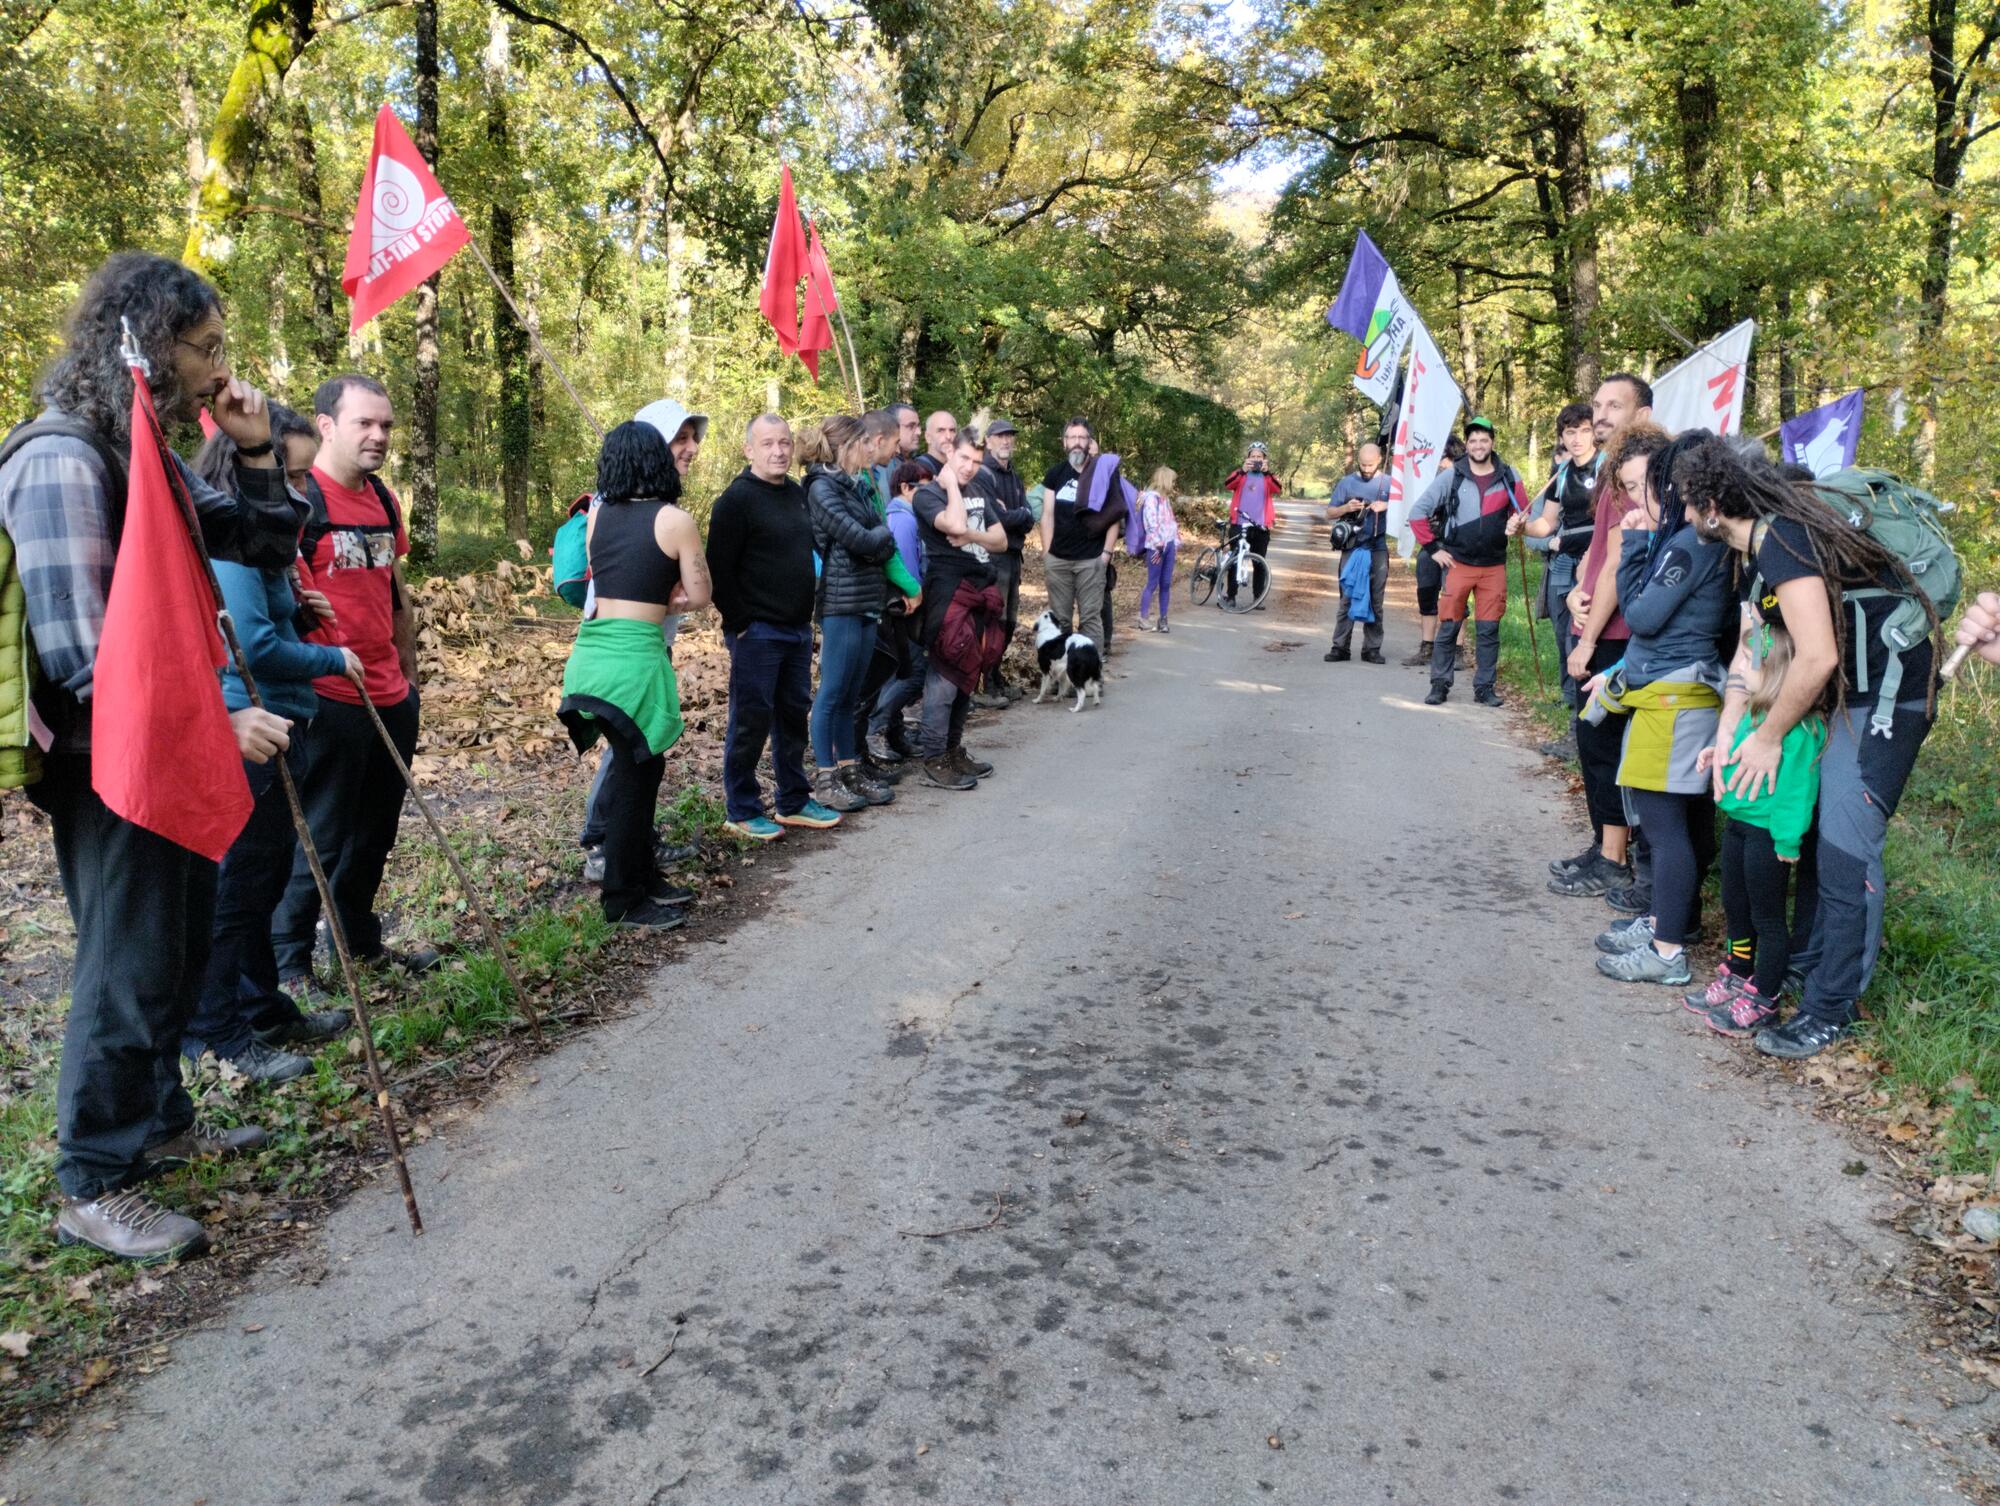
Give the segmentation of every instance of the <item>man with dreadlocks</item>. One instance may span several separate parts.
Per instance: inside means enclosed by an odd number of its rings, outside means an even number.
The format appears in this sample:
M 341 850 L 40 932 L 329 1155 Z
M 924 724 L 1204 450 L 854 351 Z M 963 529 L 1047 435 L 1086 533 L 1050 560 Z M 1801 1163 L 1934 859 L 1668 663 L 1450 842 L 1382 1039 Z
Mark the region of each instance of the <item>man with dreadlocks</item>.
M 1784 736 L 1809 712 L 1824 710 L 1829 728 L 1817 808 L 1819 900 L 1809 943 L 1793 964 L 1806 979 L 1800 1008 L 1789 1022 L 1759 1031 L 1753 1042 L 1762 1053 L 1794 1060 L 1813 1056 L 1847 1034 L 1873 969 L 1881 942 L 1885 885 L 1883 857 L 1887 828 L 1935 715 L 1937 625 L 1926 596 L 1900 558 L 1824 504 L 1809 485 L 1787 480 L 1767 462 L 1714 444 L 1683 464 L 1684 490 L 1704 529 L 1742 553 L 1748 561 L 1743 620 L 1782 624 L 1794 642 L 1795 656 L 1777 700 L 1759 726 L 1731 750 L 1748 702 L 1750 634 L 1746 632 L 1728 677 L 1716 745 L 1716 788 L 1751 796 L 1775 786 Z M 1932 634 L 1894 655 L 1902 679 L 1887 732 L 1870 731 L 1873 690 L 1892 669 L 1892 649 L 1881 637 L 1882 620 L 1904 599 L 1923 602 Z

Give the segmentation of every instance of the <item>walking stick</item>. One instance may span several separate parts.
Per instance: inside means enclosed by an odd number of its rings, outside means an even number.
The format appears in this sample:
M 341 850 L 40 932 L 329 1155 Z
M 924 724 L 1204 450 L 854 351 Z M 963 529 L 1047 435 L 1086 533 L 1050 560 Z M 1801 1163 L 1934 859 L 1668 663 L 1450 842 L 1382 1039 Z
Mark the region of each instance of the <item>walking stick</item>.
M 1537 681 L 1538 694 L 1546 696 L 1546 683 L 1543 665 L 1539 655 L 1538 637 L 1535 627 L 1535 616 L 1532 602 L 1529 598 L 1528 574 L 1525 542 L 1516 534 L 1517 552 L 1523 586 L 1523 600 Z
M 277 761 L 295 831 L 315 883 L 359 1027 L 366 1067 L 413 1236 L 422 1236 L 423 1225 L 373 1039 L 372 1024 L 345 934 L 286 759 L 281 753 Z M 177 466 L 170 461 L 165 439 L 149 415 L 149 431 L 211 590 L 218 626 L 253 707 L 267 709 L 243 650 L 200 529 L 198 518 Z M 149 378 L 149 365 L 140 354 L 127 320 L 125 324 L 125 357 L 139 379 Z

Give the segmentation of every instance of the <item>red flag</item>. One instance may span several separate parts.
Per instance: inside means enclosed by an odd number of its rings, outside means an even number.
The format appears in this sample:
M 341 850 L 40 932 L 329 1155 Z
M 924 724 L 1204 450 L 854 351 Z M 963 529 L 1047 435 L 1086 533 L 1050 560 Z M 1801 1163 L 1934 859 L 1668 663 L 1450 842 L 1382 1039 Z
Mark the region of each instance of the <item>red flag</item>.
M 351 333 L 434 274 L 470 241 L 470 232 L 393 111 L 385 104 L 376 118 L 371 158 L 364 176 L 342 275 L 342 287 L 352 301 Z
M 150 389 L 135 371 L 126 513 L 93 672 L 92 787 L 114 814 L 219 863 L 251 814 L 253 802 L 216 673 L 226 660 L 214 615 L 214 596 L 169 478 Z
M 834 337 L 830 317 L 839 307 L 831 273 L 816 226 L 816 221 L 809 221 L 809 235 L 807 251 L 807 289 L 805 297 L 806 316 L 798 341 L 800 357 L 817 381 L 818 376 L 817 353 L 834 348 Z
M 797 288 L 806 273 L 807 249 L 796 205 L 789 165 L 782 167 L 779 204 L 772 231 L 759 307 L 776 334 L 782 355 L 800 353 Z

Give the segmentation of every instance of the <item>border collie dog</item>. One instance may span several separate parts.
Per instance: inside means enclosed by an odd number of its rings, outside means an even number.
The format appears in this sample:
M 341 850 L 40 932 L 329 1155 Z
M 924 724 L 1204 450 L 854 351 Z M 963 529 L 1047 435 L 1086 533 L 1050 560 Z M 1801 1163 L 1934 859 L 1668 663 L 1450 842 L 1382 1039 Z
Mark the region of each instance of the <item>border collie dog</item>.
M 1077 694 L 1073 712 L 1081 711 L 1087 694 L 1101 707 L 1103 687 L 1101 654 L 1095 644 L 1084 634 L 1066 634 L 1050 612 L 1044 611 L 1035 622 L 1036 655 L 1042 681 L 1034 702 L 1039 703 L 1046 698 L 1060 699 L 1068 693 L 1064 683 Z

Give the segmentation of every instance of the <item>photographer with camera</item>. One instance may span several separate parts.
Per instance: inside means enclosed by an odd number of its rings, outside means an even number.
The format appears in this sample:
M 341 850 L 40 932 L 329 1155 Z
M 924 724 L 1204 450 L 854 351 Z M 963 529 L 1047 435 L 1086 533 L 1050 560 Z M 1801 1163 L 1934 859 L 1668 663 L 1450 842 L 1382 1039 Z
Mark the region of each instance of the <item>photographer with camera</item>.
M 1389 486 L 1380 445 L 1372 441 L 1362 444 L 1356 453 L 1356 468 L 1337 483 L 1327 509 L 1332 547 L 1340 553 L 1341 599 L 1331 645 L 1323 660 L 1334 663 L 1349 661 L 1357 598 L 1366 590 L 1362 662 L 1384 665 L 1382 611 L 1388 568 L 1386 517 Z
M 1231 536 L 1240 528 L 1246 537 L 1250 551 L 1260 557 L 1267 556 L 1271 530 L 1275 521 L 1275 501 L 1282 492 L 1282 482 L 1269 472 L 1266 445 L 1254 441 L 1247 449 L 1243 465 L 1228 478 L 1224 485 L 1231 497 L 1228 525 Z M 1233 602 L 1236 585 L 1233 577 L 1224 583 L 1224 589 Z

